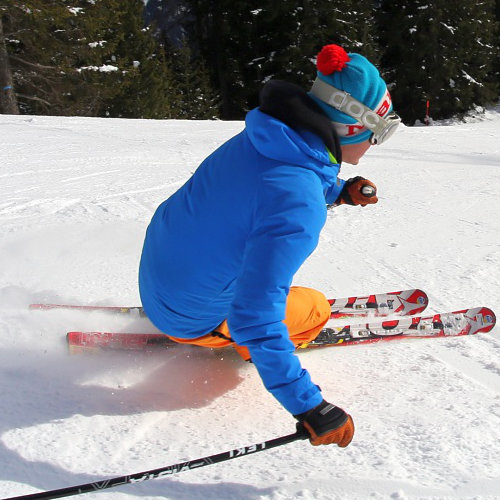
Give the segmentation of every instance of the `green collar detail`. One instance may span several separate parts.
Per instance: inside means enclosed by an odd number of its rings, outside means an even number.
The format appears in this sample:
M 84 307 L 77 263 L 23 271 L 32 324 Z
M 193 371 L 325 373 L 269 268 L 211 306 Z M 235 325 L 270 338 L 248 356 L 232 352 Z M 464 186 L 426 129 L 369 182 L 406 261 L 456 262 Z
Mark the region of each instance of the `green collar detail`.
M 338 163 L 336 159 L 328 148 L 327 149 L 327 150 L 330 162 L 333 163 L 337 164 Z

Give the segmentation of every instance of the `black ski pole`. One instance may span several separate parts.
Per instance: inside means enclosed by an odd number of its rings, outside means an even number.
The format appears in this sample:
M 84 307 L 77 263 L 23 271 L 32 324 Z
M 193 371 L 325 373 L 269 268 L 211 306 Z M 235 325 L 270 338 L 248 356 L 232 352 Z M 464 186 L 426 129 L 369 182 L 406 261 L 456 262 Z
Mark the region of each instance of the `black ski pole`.
M 209 456 L 156 469 L 94 482 L 65 488 L 14 497 L 5 498 L 2 500 L 47 500 L 75 495 L 102 490 L 121 485 L 140 482 L 152 479 L 163 477 L 233 459 L 287 444 L 297 440 L 306 439 L 310 436 L 303 427 L 297 425 L 297 431 L 292 434 L 244 447 Z

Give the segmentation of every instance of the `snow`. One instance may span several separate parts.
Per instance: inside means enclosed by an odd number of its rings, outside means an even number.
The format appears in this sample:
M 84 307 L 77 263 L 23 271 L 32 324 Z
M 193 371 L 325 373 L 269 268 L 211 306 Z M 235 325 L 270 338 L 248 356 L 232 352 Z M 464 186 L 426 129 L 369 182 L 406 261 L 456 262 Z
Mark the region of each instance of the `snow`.
M 145 319 L 72 311 L 28 311 L 28 303 L 54 301 L 84 304 L 137 305 L 137 269 L 144 232 L 156 206 L 185 182 L 203 158 L 244 126 L 241 122 L 127 120 L 59 117 L 0 116 L 0 388 L 2 399 L 0 418 L 0 497 L 7 497 L 74 485 L 170 465 L 293 433 L 294 421 L 264 389 L 253 366 L 242 363 L 232 351 L 215 353 L 187 346 L 152 354 L 68 356 L 63 337 L 70 330 L 152 331 Z M 301 360 L 328 399 L 352 413 L 357 429 L 353 444 L 344 450 L 332 446 L 313 448 L 305 440 L 254 455 L 173 476 L 85 495 L 88 500 L 219 499 L 500 499 L 500 338 L 498 326 L 493 332 L 472 337 L 400 342 L 300 352 Z M 343 296 L 421 287 L 430 295 L 430 312 L 484 305 L 500 312 L 499 191 L 500 182 L 499 113 L 490 110 L 483 118 L 435 127 L 404 128 L 383 146 L 372 148 L 358 166 L 343 165 L 343 178 L 361 174 L 378 184 L 380 202 L 372 208 L 341 207 L 330 212 L 318 248 L 296 276 L 296 284 L 316 287 L 329 296 Z
M 105 40 L 99 40 L 101 41 L 93 42 L 88 43 L 88 44 L 91 48 L 102 47 L 108 42 Z
M 73 15 L 77 15 L 83 12 L 84 10 L 83 8 L 77 7 L 67 7 L 68 9 Z
M 472 83 L 476 84 L 477 85 L 482 87 L 483 85 L 483 84 L 477 81 L 471 76 L 463 70 L 461 70 L 464 77 L 466 79 Z
M 104 64 L 100 66 L 87 66 L 79 68 L 77 71 L 80 72 L 84 70 L 98 71 L 101 72 L 111 72 L 118 71 L 118 67 L 111 65 L 106 65 Z

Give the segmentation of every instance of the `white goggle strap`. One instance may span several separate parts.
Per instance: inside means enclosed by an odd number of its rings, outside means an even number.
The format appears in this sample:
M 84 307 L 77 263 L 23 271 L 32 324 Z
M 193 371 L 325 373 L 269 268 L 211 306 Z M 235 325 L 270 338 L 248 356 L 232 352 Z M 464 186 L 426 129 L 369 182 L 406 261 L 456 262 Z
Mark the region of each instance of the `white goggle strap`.
M 382 133 L 389 123 L 385 119 L 346 92 L 336 88 L 317 77 L 311 89 L 311 93 L 316 97 L 327 104 L 353 118 L 368 129 L 372 131 L 377 135 L 383 134 Z

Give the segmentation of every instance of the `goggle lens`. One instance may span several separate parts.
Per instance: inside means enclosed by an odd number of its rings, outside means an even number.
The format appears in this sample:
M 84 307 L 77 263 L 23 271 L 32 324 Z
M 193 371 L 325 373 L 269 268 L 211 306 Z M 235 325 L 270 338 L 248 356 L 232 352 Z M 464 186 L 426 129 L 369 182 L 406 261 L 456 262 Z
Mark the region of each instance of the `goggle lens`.
M 384 118 L 387 124 L 384 128 L 379 134 L 373 133 L 370 138 L 370 143 L 373 145 L 378 145 L 382 144 L 388 140 L 394 134 L 398 127 L 401 122 L 401 118 L 394 112 L 391 112 Z

